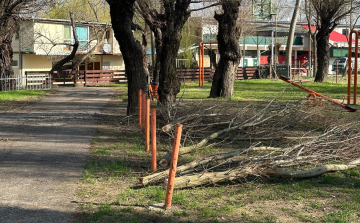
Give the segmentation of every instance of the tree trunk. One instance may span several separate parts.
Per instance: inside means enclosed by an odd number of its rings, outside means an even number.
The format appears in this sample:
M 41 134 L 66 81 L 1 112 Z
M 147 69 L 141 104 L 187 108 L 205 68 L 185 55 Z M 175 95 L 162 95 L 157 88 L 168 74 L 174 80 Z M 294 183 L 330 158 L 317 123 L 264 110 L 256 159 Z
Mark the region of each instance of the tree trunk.
M 13 53 L 11 45 L 11 42 L 5 42 L 1 43 L 0 44 L 0 78 L 2 79 L 0 82 L 0 91 L 4 91 L 7 89 L 13 90 L 14 89 L 16 85 L 15 81 L 6 82 L 3 78 L 10 78 L 14 77 L 14 73 L 12 67 L 12 61 Z
M 18 25 L 18 21 L 17 20 L 10 17 L 3 16 L 1 17 L 0 26 L 0 34 L 1 32 L 0 39 L 0 78 L 14 78 L 14 72 L 12 68 L 13 49 L 12 48 L 11 44 L 13 36 L 15 33 Z M 1 80 L 0 83 L 0 91 L 4 91 L 6 89 L 15 89 L 16 85 L 16 84 L 15 80 L 12 80 L 6 83 L 5 80 Z
M 178 50 L 180 45 L 181 35 L 181 28 L 179 33 L 177 30 L 170 31 L 170 29 L 164 37 L 163 42 L 163 46 L 161 52 L 160 60 L 159 83 L 159 90 L 158 88 L 159 96 L 159 103 L 164 106 L 170 106 L 175 100 L 177 95 L 180 91 L 180 82 L 176 72 L 176 59 Z
M 218 43 L 220 58 L 213 79 L 210 95 L 210 97 L 224 97 L 224 98 L 233 96 L 233 87 L 236 74 L 239 62 L 241 57 L 241 53 L 239 45 L 239 40 L 241 31 L 236 23 L 238 16 L 239 11 L 240 1 L 222 1 L 223 14 L 217 14 L 216 12 L 214 18 L 219 22 L 217 41 L 218 39 Z
M 312 37 L 313 41 L 313 65 L 312 63 L 313 67 L 313 74 L 312 74 L 314 78 L 316 76 L 317 68 L 317 50 L 318 52 L 317 47 L 316 39 L 316 35 L 315 33 Z
M 73 31 L 75 43 L 72 45 L 72 52 L 68 55 L 60 60 L 54 64 L 50 72 L 50 74 L 53 74 L 54 71 L 58 71 L 62 69 L 64 65 L 70 61 L 73 61 L 74 57 L 75 58 L 79 45 L 79 43 L 76 32 L 75 22 L 73 13 L 70 12 L 70 16 L 71 26 Z
M 295 6 L 291 22 L 288 37 L 286 48 L 286 65 L 291 67 L 292 59 L 292 51 L 294 35 L 295 30 L 296 26 L 297 19 L 299 12 L 300 8 L 301 0 L 296 0 Z
M 329 48 L 329 37 L 330 33 L 329 29 L 330 28 L 325 26 L 320 28 L 319 31 L 316 36 L 317 44 L 317 60 L 318 58 L 317 70 L 314 82 L 323 82 L 325 79 L 328 73 L 330 55 Z
M 132 30 L 134 11 L 134 0 L 114 1 L 116 0 L 107 0 L 110 6 L 110 11 L 112 23 L 112 27 L 114 31 L 115 36 L 120 45 L 120 49 L 122 53 L 125 65 L 125 71 L 127 76 L 128 82 L 128 96 L 127 115 L 135 113 L 138 104 L 138 100 L 137 93 L 139 89 L 146 91 L 146 73 L 143 64 L 143 56 L 141 43 L 134 38 Z
M 156 47 L 161 49 L 158 59 L 160 60 L 159 81 L 159 102 L 161 105 L 166 107 L 171 106 L 175 100 L 177 95 L 180 91 L 180 82 L 177 76 L 176 71 L 176 60 L 177 54 L 179 49 L 182 36 L 181 32 L 187 20 L 190 15 L 188 8 L 189 1 L 164 1 L 165 17 L 166 25 L 162 27 L 162 35 L 161 46 Z

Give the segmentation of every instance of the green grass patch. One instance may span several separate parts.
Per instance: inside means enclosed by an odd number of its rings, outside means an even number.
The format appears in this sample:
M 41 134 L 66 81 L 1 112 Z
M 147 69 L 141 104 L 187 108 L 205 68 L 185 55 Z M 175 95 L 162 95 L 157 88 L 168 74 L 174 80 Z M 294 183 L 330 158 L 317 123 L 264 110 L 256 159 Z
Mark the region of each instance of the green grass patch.
M 309 94 L 302 90 L 285 82 L 280 80 L 260 79 L 253 79 L 251 80 L 236 80 L 234 86 L 234 96 L 231 100 L 261 101 L 267 101 L 280 95 L 284 91 L 283 95 L 278 99 L 285 101 L 302 98 L 304 98 Z M 337 84 L 329 82 L 319 83 L 309 82 L 299 83 L 301 85 L 331 98 L 342 99 L 345 94 L 346 96 L 347 88 L 347 84 Z M 187 82 L 182 84 L 181 92 L 177 95 L 186 99 L 207 99 L 210 93 L 211 86 L 210 82 L 205 83 L 203 87 L 199 87 L 197 82 Z M 225 101 L 230 99 L 221 99 Z
M 38 98 L 43 96 L 50 92 L 52 90 L 20 90 L 18 91 L 12 91 L 4 92 L 0 92 L 0 101 L 12 101 L 16 100 L 17 101 L 22 100 L 26 100 L 30 98 Z

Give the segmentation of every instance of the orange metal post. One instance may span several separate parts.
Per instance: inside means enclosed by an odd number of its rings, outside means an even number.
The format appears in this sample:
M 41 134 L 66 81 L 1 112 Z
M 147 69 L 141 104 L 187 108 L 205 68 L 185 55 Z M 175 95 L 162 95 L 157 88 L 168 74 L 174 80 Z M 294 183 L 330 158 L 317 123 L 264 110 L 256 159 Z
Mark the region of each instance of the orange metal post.
M 359 35 L 359 31 L 357 31 L 355 32 L 356 38 L 355 49 L 355 53 L 354 70 L 354 84 L 353 95 L 354 93 L 353 100 L 353 104 L 356 104 L 357 85 L 357 80 L 358 64 L 358 49 Z
M 200 43 L 199 46 L 199 88 L 201 85 L 201 79 L 202 75 L 201 77 L 202 67 L 202 63 L 200 62 L 202 62 L 201 58 L 203 57 L 201 56 L 202 50 L 202 43 Z
M 138 91 L 138 111 L 139 123 L 141 126 L 142 122 L 142 103 L 141 98 L 142 100 L 142 91 L 140 88 Z
M 171 205 L 173 189 L 174 189 L 175 176 L 177 165 L 178 156 L 180 143 L 182 130 L 182 124 L 181 126 L 180 124 L 176 126 L 174 143 L 173 145 L 171 162 L 170 165 L 168 182 L 166 194 L 165 203 L 164 209 L 171 209 Z
M 141 124 L 143 132 L 144 134 L 145 127 L 146 115 L 145 111 L 146 113 L 146 95 L 144 92 L 142 95 L 142 100 L 141 98 L 142 104 L 142 122 Z
M 145 152 L 149 152 L 150 148 L 150 99 L 146 99 L 145 118 Z
M 204 86 L 204 44 L 202 44 L 202 73 L 201 86 Z
M 351 32 L 350 33 L 349 38 L 349 42 L 348 46 L 349 44 L 348 57 L 348 80 L 347 97 L 347 104 L 350 104 L 351 85 L 351 63 L 352 47 L 352 34 L 355 32 L 353 31 Z
M 152 160 L 151 165 L 152 171 L 156 171 L 157 166 L 156 161 L 157 161 L 156 152 L 156 110 L 155 108 L 151 108 L 151 148 Z

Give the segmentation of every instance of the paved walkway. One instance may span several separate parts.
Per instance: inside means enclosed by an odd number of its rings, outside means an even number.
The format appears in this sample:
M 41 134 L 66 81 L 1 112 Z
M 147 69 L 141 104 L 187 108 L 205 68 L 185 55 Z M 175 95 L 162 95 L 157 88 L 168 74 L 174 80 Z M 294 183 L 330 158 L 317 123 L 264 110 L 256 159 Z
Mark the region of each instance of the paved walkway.
M 76 208 L 75 197 L 76 184 L 82 175 L 86 157 L 90 143 L 96 127 L 96 119 L 100 119 L 99 111 L 109 100 L 114 93 L 111 88 L 60 88 L 58 92 L 43 99 L 37 103 L 18 110 L 0 114 L 0 222 L 4 223 L 33 222 L 39 223 L 44 222 L 48 223 L 67 222 Z

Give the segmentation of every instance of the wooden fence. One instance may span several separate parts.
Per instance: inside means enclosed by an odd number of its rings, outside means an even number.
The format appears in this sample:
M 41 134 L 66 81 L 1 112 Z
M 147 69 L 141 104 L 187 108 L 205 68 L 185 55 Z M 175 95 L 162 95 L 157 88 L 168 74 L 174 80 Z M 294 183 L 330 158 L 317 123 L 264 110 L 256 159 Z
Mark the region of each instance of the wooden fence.
M 127 83 L 127 78 L 125 70 L 84 70 L 76 71 L 68 70 L 64 70 L 60 72 L 54 72 L 51 76 L 51 83 L 54 85 L 81 85 L 88 86 L 105 85 L 114 84 Z M 181 81 L 199 81 L 199 69 L 177 69 L 177 75 Z M 245 68 L 238 68 L 236 78 L 236 80 L 252 79 L 257 78 L 257 67 L 247 67 Z M 211 81 L 216 70 L 208 68 L 204 68 L 204 77 L 205 81 Z M 48 74 L 48 71 L 28 71 L 27 74 Z
M 246 68 L 239 67 L 237 71 L 236 78 L 234 79 L 239 80 L 254 79 L 258 78 L 257 73 L 259 68 L 255 67 L 244 67 Z M 198 81 L 199 79 L 199 69 L 177 69 L 177 74 L 181 81 Z M 215 72 L 215 69 L 208 68 L 204 68 L 204 77 L 205 81 L 212 81 L 213 76 Z
M 52 83 L 59 85 L 78 85 L 76 86 L 82 85 L 87 86 L 106 85 L 113 84 L 126 83 L 127 81 L 126 75 L 124 70 L 89 70 L 77 71 L 65 70 L 61 72 L 57 72 L 52 75 Z

